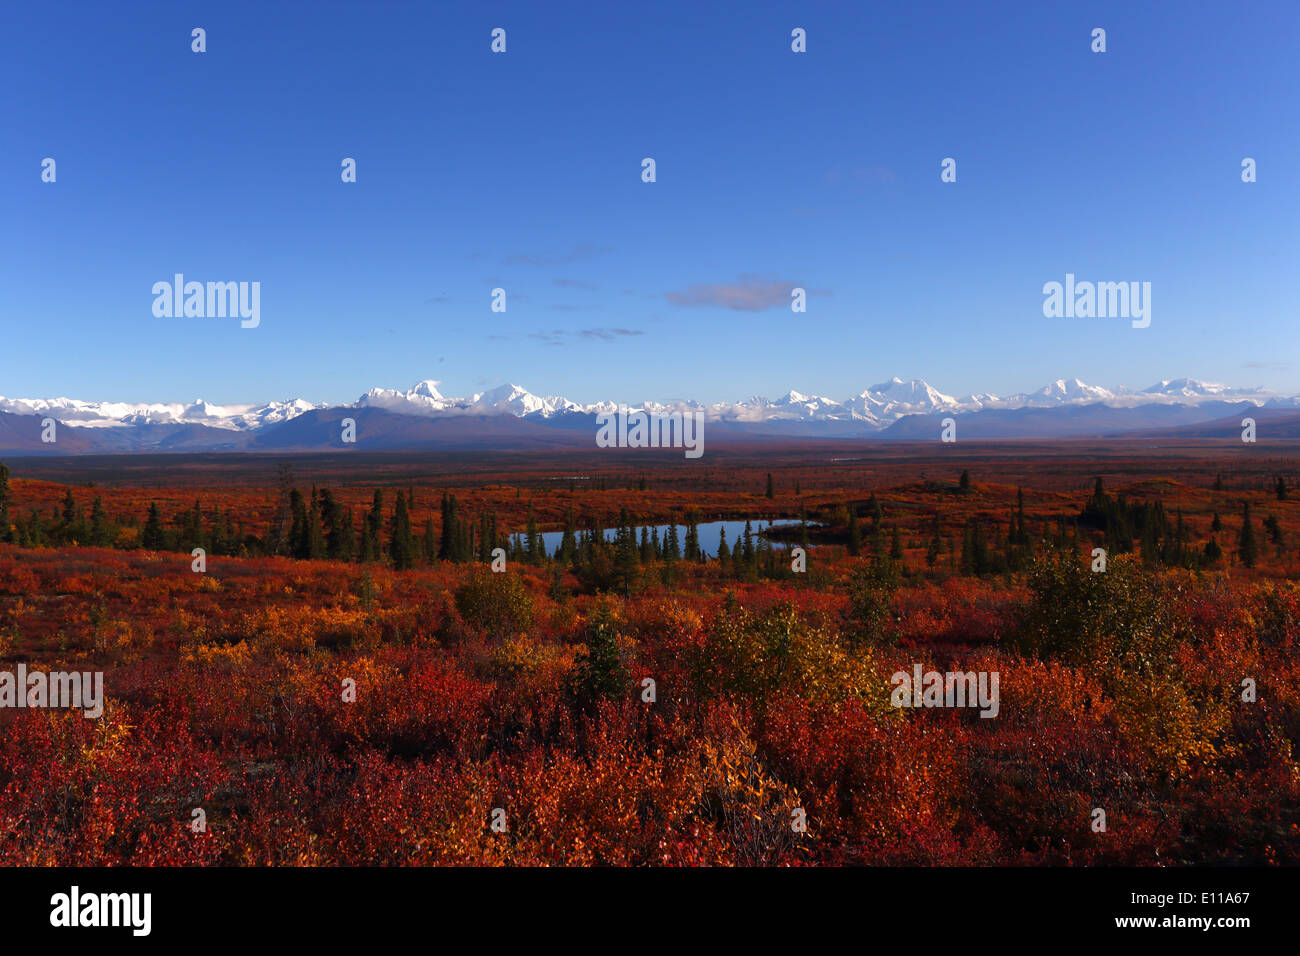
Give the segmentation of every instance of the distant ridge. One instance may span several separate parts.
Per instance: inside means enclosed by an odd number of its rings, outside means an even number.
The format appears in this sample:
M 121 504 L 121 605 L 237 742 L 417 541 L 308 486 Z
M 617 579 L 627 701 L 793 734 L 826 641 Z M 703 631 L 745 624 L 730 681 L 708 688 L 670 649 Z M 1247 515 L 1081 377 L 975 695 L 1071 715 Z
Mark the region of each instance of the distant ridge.
M 360 448 L 526 449 L 593 446 L 598 413 L 618 410 L 614 402 L 583 404 L 558 396 L 539 396 L 510 383 L 463 398 L 443 396 L 435 380 L 422 380 L 406 391 L 373 387 L 351 404 L 328 406 L 297 399 L 257 404 L 95 402 L 72 399 L 0 399 L 0 453 L 23 454 L 304 450 L 347 449 L 341 440 L 343 418 L 355 420 Z M 1300 413 L 1300 397 L 1181 378 L 1161 381 L 1141 390 L 1103 388 L 1074 379 L 1058 379 L 1035 391 L 1002 397 L 986 393 L 954 398 L 922 380 L 893 377 L 842 400 L 791 390 L 773 401 L 759 395 L 732 403 L 646 402 L 634 407 L 657 413 L 702 411 L 715 440 L 797 438 L 935 439 L 946 416 L 959 420 L 962 438 L 1064 437 L 1174 434 L 1215 437 L 1232 430 L 1224 423 L 1250 410 Z M 41 442 L 42 420 L 57 422 L 57 442 Z

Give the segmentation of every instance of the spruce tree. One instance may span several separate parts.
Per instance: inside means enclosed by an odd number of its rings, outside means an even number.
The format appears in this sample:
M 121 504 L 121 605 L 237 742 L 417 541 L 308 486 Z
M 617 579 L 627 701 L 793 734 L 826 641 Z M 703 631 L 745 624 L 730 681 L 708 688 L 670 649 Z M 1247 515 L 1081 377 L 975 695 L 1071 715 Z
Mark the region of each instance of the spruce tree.
M 368 555 L 362 559 L 368 561 L 381 561 L 383 556 L 382 552 L 383 508 L 383 497 L 381 489 L 375 489 L 372 500 L 372 507 L 364 519 L 364 536 L 363 550 L 368 550 Z
M 396 498 L 395 509 L 391 524 L 389 553 L 396 570 L 407 570 L 415 566 L 417 554 L 405 492 L 398 490 Z
M 941 552 L 942 546 L 941 532 L 938 512 L 934 513 L 932 521 L 932 534 L 927 548 L 926 559 L 928 566 L 933 567 L 936 563 Z
M 357 543 L 354 527 L 353 512 L 350 506 L 342 509 L 341 520 L 339 525 L 337 558 L 342 561 L 353 561 L 357 556 Z
M 1238 555 L 1245 567 L 1252 568 L 1256 565 L 1258 549 L 1254 533 L 1249 501 L 1243 504 L 1243 522 L 1238 544 Z
M 70 487 L 65 489 L 65 493 L 61 515 L 64 533 L 70 535 L 78 517 L 78 508 Z
M 140 540 L 142 548 L 153 551 L 165 550 L 167 546 L 165 534 L 157 501 L 151 503 L 146 522 L 142 531 Z
M 571 507 L 566 514 L 565 526 L 558 551 L 555 556 L 558 562 L 571 561 L 577 551 L 575 519 Z
M 539 533 L 534 513 L 530 508 L 526 523 L 526 558 L 531 563 L 537 563 L 544 555 L 543 540 Z
M 311 542 L 307 511 L 302 493 L 296 487 L 290 491 L 290 511 L 291 521 L 288 539 L 288 547 L 290 555 L 299 559 L 309 558 Z
M 96 496 L 92 504 L 90 528 L 89 533 L 89 542 L 92 546 L 101 547 L 110 544 L 107 520 L 101 496 Z
M 589 700 L 596 698 L 615 699 L 628 690 L 629 675 L 623 663 L 618 643 L 617 629 L 612 614 L 607 606 L 601 605 L 588 622 L 585 636 L 586 652 L 579 660 L 577 674 L 577 690 L 580 696 Z
M 321 520 L 324 528 L 325 556 L 332 560 L 347 560 L 343 554 L 342 533 L 342 523 L 343 511 L 338 501 L 327 487 L 319 492 L 320 503 L 319 508 Z
M 6 543 L 13 540 L 11 525 L 10 510 L 11 495 L 9 483 L 10 469 L 0 462 L 0 543 Z
M 687 511 L 683 558 L 688 561 L 701 561 L 704 557 L 700 544 L 697 524 L 699 515 L 695 508 Z M 673 553 L 676 558 L 678 541 L 675 523 L 672 531 Z
M 664 556 L 667 561 L 674 562 L 681 556 L 679 552 L 679 540 L 676 523 L 670 525 L 665 538 Z M 694 526 L 688 526 L 686 534 L 687 538 L 687 549 L 686 556 L 687 560 L 691 560 L 695 557 L 691 554 L 692 536 L 695 532 Z
M 326 556 L 326 546 L 323 534 L 321 519 L 316 490 L 313 488 L 307 515 L 306 540 L 306 547 L 307 557 L 312 560 L 323 560 Z

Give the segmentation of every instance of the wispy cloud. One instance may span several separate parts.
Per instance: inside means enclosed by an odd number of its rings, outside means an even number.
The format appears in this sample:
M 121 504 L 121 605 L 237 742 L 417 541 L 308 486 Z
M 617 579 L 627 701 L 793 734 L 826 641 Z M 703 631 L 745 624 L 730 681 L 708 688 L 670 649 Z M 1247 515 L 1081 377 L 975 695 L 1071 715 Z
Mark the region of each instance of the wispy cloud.
M 1291 363 L 1281 362 L 1251 361 L 1243 364 L 1243 368 L 1282 371 L 1288 371 L 1291 367 Z
M 750 275 L 741 275 L 735 282 L 693 285 L 682 291 L 671 291 L 663 294 L 668 302 L 678 307 L 717 307 L 740 311 L 758 311 L 791 305 L 792 289 L 804 286 L 798 281 L 769 279 Z M 808 290 L 810 294 L 829 294 L 828 290 Z
M 585 338 L 607 340 L 612 340 L 617 338 L 644 335 L 644 331 L 619 328 L 592 328 L 580 330 L 577 334 Z
M 562 345 L 577 339 L 605 341 L 612 341 L 625 337 L 645 335 L 644 331 L 632 329 L 604 327 L 575 330 L 556 329 L 549 331 L 539 331 L 530 334 L 530 338 L 536 339 L 548 345 Z
M 581 280 L 562 278 L 556 278 L 552 280 L 555 286 L 567 288 L 572 288 L 589 291 L 596 291 L 600 287 L 596 284 Z
M 567 252 L 556 255 L 525 253 L 508 256 L 502 261 L 507 265 L 516 265 L 552 266 L 568 264 L 589 259 L 611 251 L 611 247 L 605 246 L 596 246 L 589 243 L 579 243 Z

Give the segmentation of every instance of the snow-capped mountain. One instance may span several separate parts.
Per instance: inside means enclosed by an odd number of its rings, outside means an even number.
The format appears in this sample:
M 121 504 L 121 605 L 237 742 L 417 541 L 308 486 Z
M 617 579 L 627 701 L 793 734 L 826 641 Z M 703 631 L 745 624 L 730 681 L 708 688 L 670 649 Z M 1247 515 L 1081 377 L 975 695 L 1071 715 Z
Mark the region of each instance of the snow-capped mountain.
M 1058 379 L 1039 390 L 1024 397 L 1024 404 L 1036 406 L 1071 403 L 1105 402 L 1115 398 L 1115 393 L 1103 387 L 1088 385 L 1076 378 L 1071 380 Z
M 289 420 L 305 412 L 322 407 L 299 399 L 266 403 L 218 406 L 199 399 L 191 403 L 141 403 L 84 401 L 65 398 L 43 399 L 7 399 L 0 395 L 0 411 L 18 415 L 36 415 L 53 418 L 69 426 L 93 428 L 107 428 L 137 425 L 172 424 L 199 424 L 236 431 L 247 431 Z
M 559 425 L 581 432 L 588 417 L 620 407 L 612 401 L 584 404 L 559 396 L 537 396 L 517 384 L 506 384 L 466 397 L 448 397 L 431 378 L 406 389 L 372 388 L 350 404 L 330 405 L 297 399 L 257 404 L 99 402 L 67 399 L 0 399 L 0 417 L 16 423 L 51 418 L 86 435 L 101 434 L 100 448 L 238 448 L 264 441 L 279 427 L 307 414 L 304 422 L 370 414 L 397 416 L 404 420 L 462 420 L 461 431 L 472 427 L 462 419 L 504 416 L 532 424 Z M 1050 412 L 1089 407 L 1114 409 L 1114 414 L 1091 414 L 1088 420 L 1127 421 L 1128 409 L 1161 407 L 1185 409 L 1178 419 L 1196 418 L 1196 408 L 1223 415 L 1227 403 L 1245 403 L 1277 409 L 1300 409 L 1300 397 L 1285 397 L 1257 388 L 1238 388 L 1186 378 L 1163 380 L 1142 390 L 1093 386 L 1076 379 L 1058 379 L 1035 391 L 1005 396 L 982 393 L 955 398 L 918 379 L 907 381 L 894 377 L 842 400 L 793 390 L 772 401 L 762 396 L 704 405 L 693 401 L 645 402 L 635 407 L 662 414 L 703 410 L 706 420 L 754 434 L 863 435 L 904 433 L 930 415 L 992 416 L 1012 429 L 1025 415 L 1007 420 L 1008 413 Z M 1134 428 L 1146 427 L 1153 418 L 1131 413 Z
M 1163 380 L 1143 390 L 1142 395 L 1157 395 L 1190 399 L 1205 398 L 1250 397 L 1256 390 L 1230 387 L 1222 384 L 1203 382 L 1189 377 L 1171 380 Z

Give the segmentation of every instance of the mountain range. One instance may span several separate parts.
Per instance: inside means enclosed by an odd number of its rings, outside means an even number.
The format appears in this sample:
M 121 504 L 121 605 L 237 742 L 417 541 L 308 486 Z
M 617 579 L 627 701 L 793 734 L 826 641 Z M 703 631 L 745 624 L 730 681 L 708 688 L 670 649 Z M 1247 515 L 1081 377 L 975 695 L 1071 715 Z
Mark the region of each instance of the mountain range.
M 37 454 L 368 449 L 514 449 L 556 447 L 594 447 L 597 413 L 617 411 L 616 402 L 583 404 L 558 396 L 539 397 L 512 383 L 462 399 L 442 395 L 435 380 L 423 380 L 406 391 L 374 387 L 348 405 L 315 404 L 301 399 L 252 404 L 94 402 L 72 399 L 0 399 L 0 453 Z M 894 377 L 841 400 L 791 390 L 776 400 L 756 396 L 732 403 L 647 402 L 635 407 L 654 413 L 704 411 L 707 441 L 786 438 L 936 439 L 944 417 L 954 417 L 961 438 L 1133 437 L 1230 437 L 1240 433 L 1240 418 L 1247 412 L 1278 427 L 1275 436 L 1300 435 L 1300 396 L 1283 396 L 1258 388 L 1237 388 L 1185 378 L 1164 380 L 1142 390 L 1106 388 L 1061 378 L 1036 391 L 1005 396 L 979 393 L 955 398 L 922 381 Z M 357 444 L 342 444 L 342 421 L 348 417 L 356 422 Z M 55 420 L 55 443 L 41 441 L 46 419 Z

